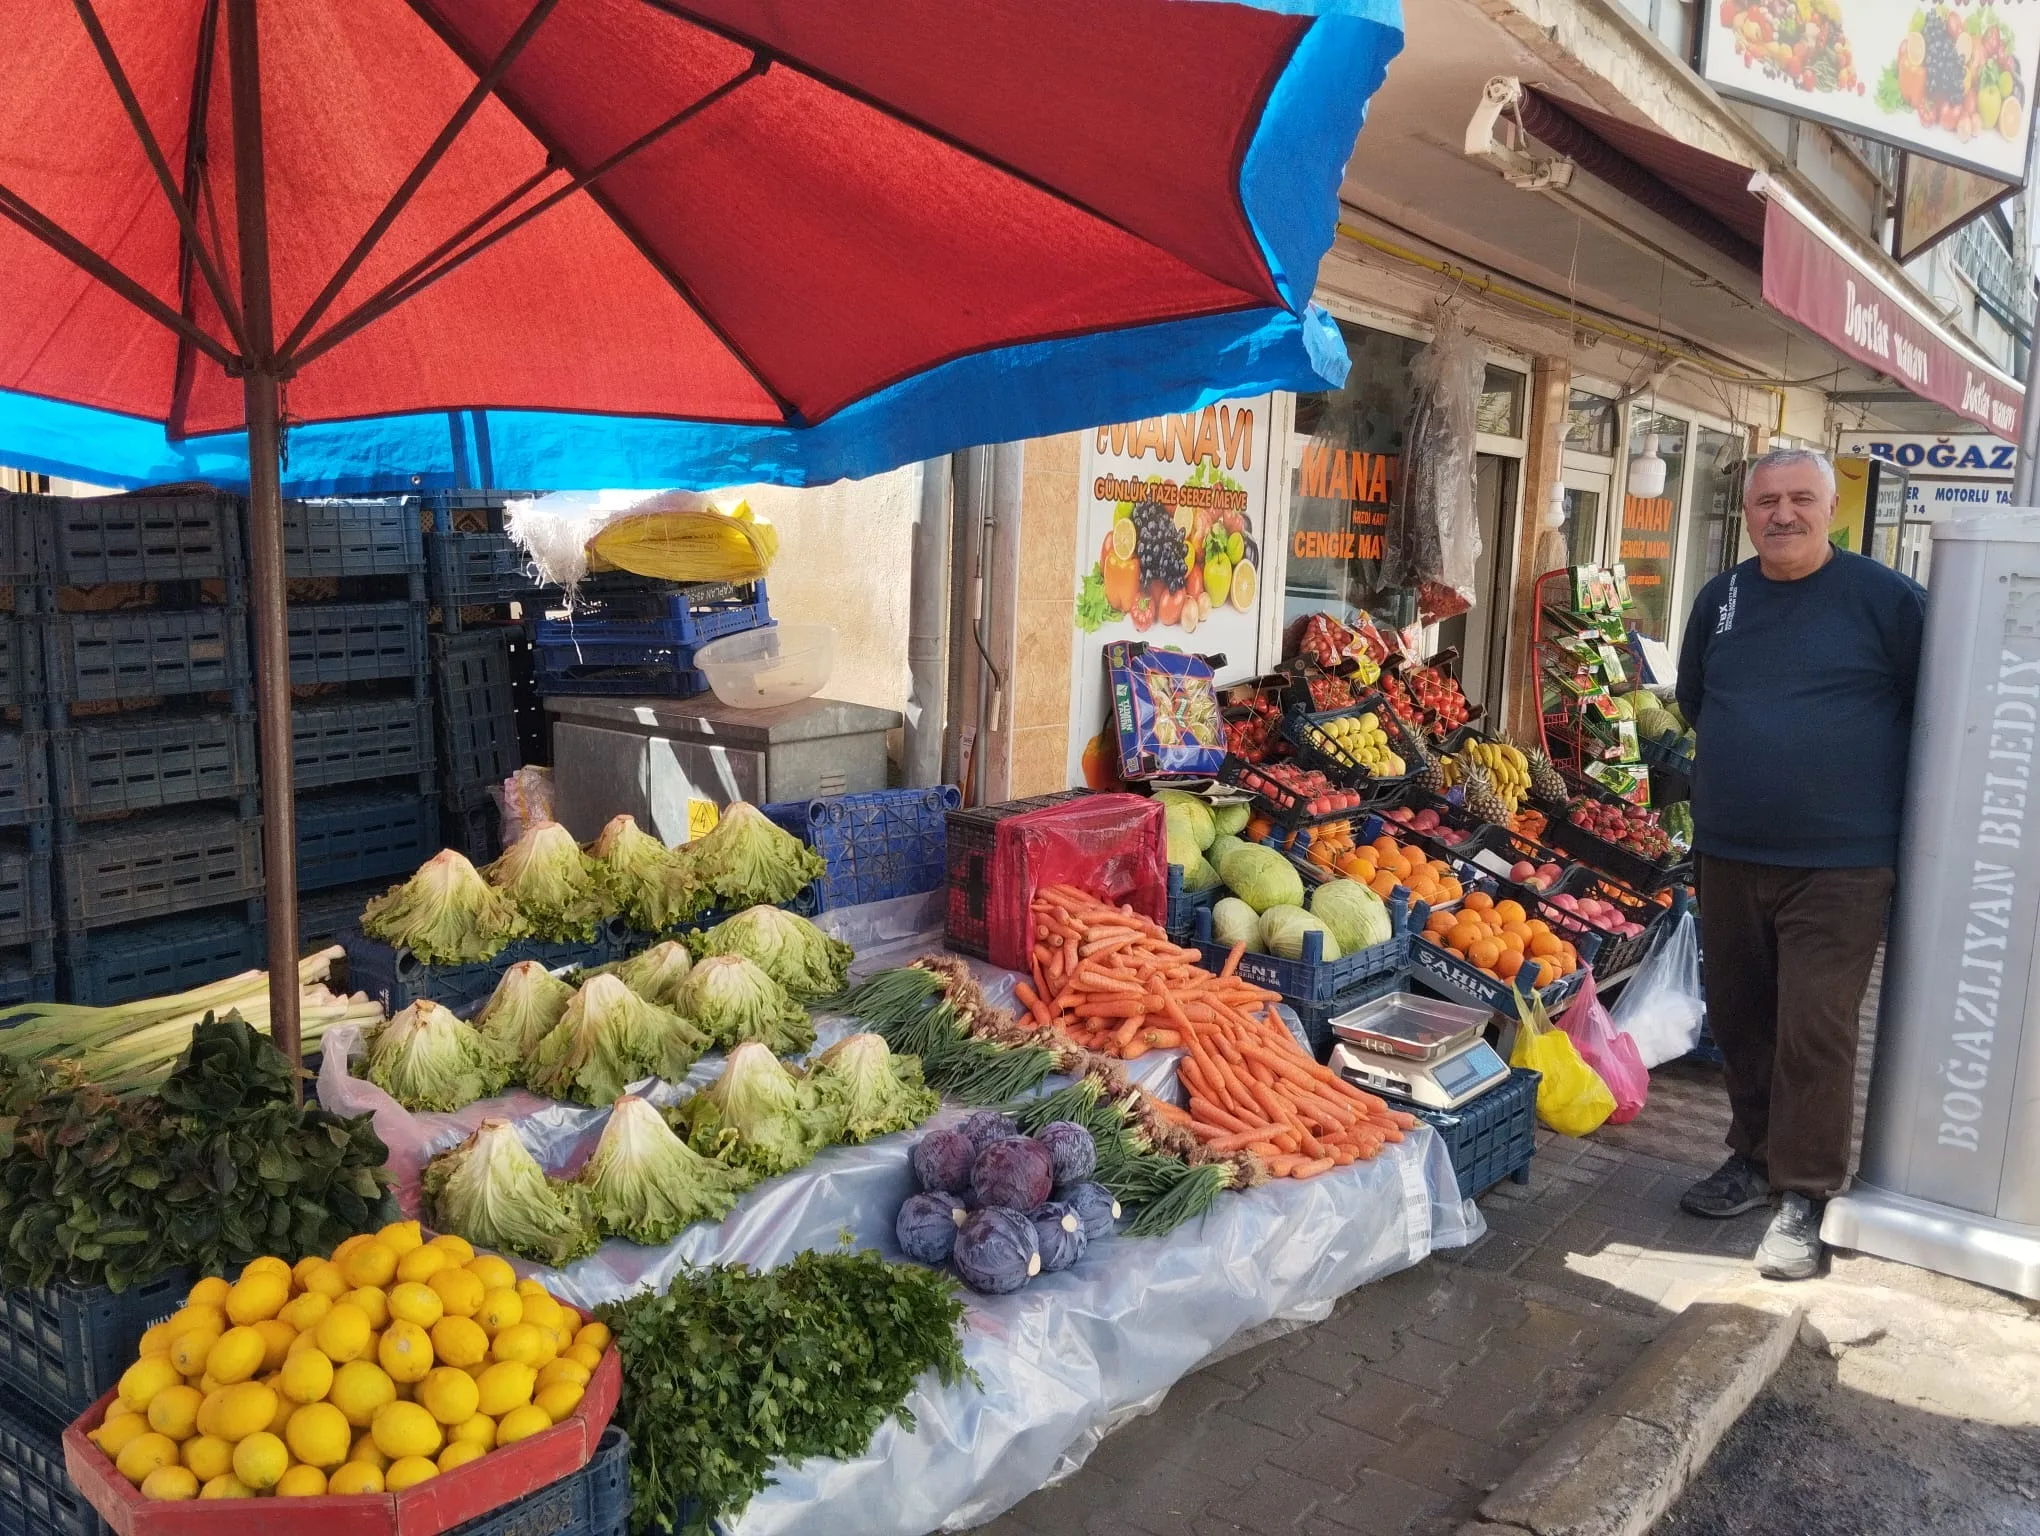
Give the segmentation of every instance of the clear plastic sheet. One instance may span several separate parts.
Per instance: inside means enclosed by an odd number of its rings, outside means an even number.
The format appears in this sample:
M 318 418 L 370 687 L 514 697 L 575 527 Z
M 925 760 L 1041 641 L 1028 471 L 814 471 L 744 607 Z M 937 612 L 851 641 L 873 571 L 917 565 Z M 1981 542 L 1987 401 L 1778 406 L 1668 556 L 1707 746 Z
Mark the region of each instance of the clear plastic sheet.
M 970 1296 L 965 1353 L 984 1389 L 924 1380 L 909 1397 L 915 1431 L 889 1419 L 860 1458 L 789 1466 L 727 1528 L 729 1536 L 907 1536 L 986 1523 L 1042 1485 L 1074 1473 L 1110 1429 L 1153 1407 L 1176 1380 L 1226 1350 L 1241 1333 L 1319 1321 L 1345 1292 L 1480 1236 L 1485 1226 L 1473 1202 L 1461 1200 L 1443 1142 L 1422 1127 L 1374 1160 L 1304 1182 L 1284 1180 L 1220 1199 L 1211 1212 L 1159 1239 L 1110 1238 L 1092 1245 L 1078 1265 L 1003 1297 Z M 803 1249 L 874 1248 L 899 1261 L 893 1223 L 915 1186 L 908 1153 L 916 1139 L 966 1112 L 948 1105 L 930 1124 L 858 1147 L 828 1147 L 807 1167 L 755 1186 L 721 1224 L 696 1224 L 663 1249 L 612 1241 L 560 1272 L 515 1265 L 583 1308 L 667 1284 L 687 1264 L 781 1265 Z M 511 1118 L 538 1160 L 555 1176 L 575 1171 L 591 1152 L 609 1112 L 511 1093 L 449 1115 L 411 1115 L 346 1068 L 359 1043 L 351 1029 L 329 1033 L 319 1085 L 320 1102 L 347 1113 L 374 1113 L 407 1210 L 416 1210 L 417 1176 L 428 1156 L 459 1140 L 490 1114 Z M 861 948 L 853 973 L 865 975 L 939 948 L 939 905 L 911 898 L 826 916 L 822 924 Z M 1138 1082 L 1173 1100 L 1175 1052 L 1159 1052 L 1128 1065 Z M 655 1103 L 681 1099 L 720 1070 L 720 1056 L 703 1059 L 682 1085 L 645 1085 Z M 856 1027 L 842 1016 L 818 1015 L 819 1049 Z M 994 1000 L 1010 1000 L 1011 975 L 976 967 Z

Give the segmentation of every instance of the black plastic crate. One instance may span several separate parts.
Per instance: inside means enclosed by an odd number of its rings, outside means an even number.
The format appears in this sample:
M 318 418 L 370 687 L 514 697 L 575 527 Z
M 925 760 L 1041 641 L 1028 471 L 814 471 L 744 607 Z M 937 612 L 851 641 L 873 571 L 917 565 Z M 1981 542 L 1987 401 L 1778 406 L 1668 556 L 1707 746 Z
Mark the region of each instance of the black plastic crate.
M 1284 738 L 1291 743 L 1299 766 L 1324 773 L 1334 784 L 1361 792 L 1368 807 L 1391 804 L 1413 777 L 1416 744 L 1381 694 L 1363 694 L 1352 706 L 1325 712 L 1290 711 L 1284 715 L 1280 728 Z M 1371 713 L 1389 739 L 1389 747 L 1406 765 L 1401 775 L 1376 775 L 1340 744 L 1330 731 L 1334 722 Z
M 27 512 L 36 526 L 41 578 L 54 585 L 65 586 L 222 579 L 238 585 L 245 574 L 239 499 L 221 493 L 172 496 L 14 497 L 6 515 L 18 520 Z
M 392 1014 L 425 997 L 463 1015 L 487 1001 L 509 966 L 524 960 L 537 960 L 553 970 L 564 966 L 595 966 L 624 955 L 627 937 L 620 920 L 613 919 L 598 929 L 595 941 L 588 943 L 517 940 L 488 961 L 456 966 L 432 966 L 421 961 L 408 950 L 399 950 L 364 935 L 356 927 L 340 937 L 348 959 L 348 985 L 352 991 L 365 992 Z
M 1433 1127 L 1445 1142 L 1462 1198 L 1475 1198 L 1506 1178 L 1526 1185 L 1535 1148 L 1536 1098 L 1542 1075 L 1532 1069 L 1512 1068 L 1508 1079 L 1455 1110 L 1437 1110 L 1394 1098 L 1389 1102 Z
M 435 765 L 430 703 L 413 697 L 311 699 L 293 704 L 293 784 L 302 791 L 399 776 L 431 776 Z
M 49 616 L 42 625 L 42 669 L 53 697 L 64 703 L 148 700 L 184 695 L 245 690 L 250 678 L 247 610 L 237 605 L 179 610 L 120 610 L 98 613 L 66 613 Z
M 989 907 L 999 823 L 1013 816 L 1064 804 L 1088 794 L 1088 790 L 1068 790 L 1042 796 L 950 811 L 945 814 L 945 882 L 946 888 L 945 943 L 949 948 L 981 958 L 989 958 Z
M 112 1531 L 66 1475 L 60 1426 L 48 1423 L 28 1405 L 0 1395 L 0 1536 L 112 1536 Z
M 259 904 L 240 903 L 212 912 L 199 912 L 106 929 L 65 940 L 59 961 L 60 991 L 65 1001 L 99 1007 L 177 993 L 262 966 L 266 956 L 266 936 Z
M 18 827 L 46 820 L 51 808 L 47 736 L 40 731 L 9 729 L 0 725 L 0 828 Z
M 384 575 L 422 575 L 426 569 L 419 509 L 413 500 L 393 499 L 286 501 L 282 512 L 285 573 L 288 578 L 343 578 Z
M 574 695 L 693 697 L 710 691 L 706 675 L 693 666 L 693 648 L 606 644 L 548 644 L 541 641 L 534 646 L 534 688 L 539 696 Z
M 397 601 L 375 603 L 329 603 L 292 605 L 286 613 L 292 685 L 299 685 L 397 679 L 422 680 L 426 666 L 424 605 Z
M 51 853 L 46 849 L 0 844 L 0 949 L 26 948 L 49 939 L 54 932 L 51 884 Z
M 12 612 L 0 612 L 0 710 L 15 706 L 30 706 L 39 700 L 43 692 L 43 675 L 40 663 L 40 625 L 33 616 Z
M 180 1268 L 116 1294 L 103 1285 L 87 1286 L 60 1283 L 38 1290 L 0 1289 L 0 1391 L 63 1425 L 75 1419 L 115 1385 L 126 1368 L 136 1360 L 141 1334 L 176 1311 L 198 1276 Z
M 233 800 L 256 793 L 259 781 L 254 718 L 248 714 L 181 711 L 81 718 L 74 726 L 52 733 L 50 758 L 57 810 L 63 817 L 76 819 L 165 808 L 208 801 Z
M 536 599 L 542 587 L 528 553 L 506 534 L 499 532 L 435 532 L 425 539 L 431 602 L 448 609 Z
M 396 881 L 385 879 L 376 879 L 313 892 L 300 891 L 298 905 L 298 921 L 301 949 L 307 952 L 339 943 L 344 934 L 359 927 L 363 910 L 371 899 L 384 893 Z
M 297 879 L 299 891 L 314 891 L 371 879 L 406 877 L 439 850 L 437 799 L 412 791 L 339 791 L 301 797 L 296 803 Z
M 1537 913 L 1558 930 L 1563 918 L 1566 937 L 1578 945 L 1580 933 L 1593 933 L 1600 941 L 1589 964 L 1600 984 L 1638 965 L 1656 938 L 1659 920 L 1673 910 L 1592 869 L 1576 865 L 1569 869 L 1546 896 L 1536 901 Z M 1559 895 L 1596 898 L 1620 908 L 1626 920 L 1643 928 L 1643 933 L 1627 937 L 1610 934 L 1557 906 L 1550 898 Z
M 482 788 L 473 788 L 442 796 L 440 836 L 443 846 L 456 850 L 478 866 L 492 861 L 502 853 L 501 815 L 492 797 Z
M 1583 863 L 1610 876 L 1646 897 L 1691 878 L 1692 864 L 1690 858 L 1676 857 L 1662 864 L 1594 835 L 1561 812 L 1553 812 L 1547 832 L 1550 842 Z
M 260 896 L 263 887 L 260 819 L 223 811 L 183 810 L 78 828 L 75 836 L 57 842 L 57 917 L 62 932 L 76 933 L 152 917 L 173 915 Z
M 422 490 L 420 496 L 427 527 L 436 532 L 453 531 L 456 521 L 484 520 L 489 530 L 502 531 L 505 509 L 514 501 L 530 498 L 535 492 L 504 489 L 463 489 Z M 475 513 L 479 519 L 470 519 Z
M 1418 933 L 1410 939 L 1409 971 L 1413 983 L 1440 997 L 1511 1019 L 1520 1018 L 1515 992 L 1511 985 L 1476 969 L 1460 955 Z M 1582 986 L 1592 967 L 1592 954 L 1599 940 L 1589 936 L 1579 944 L 1581 967 L 1537 991 L 1548 1013 L 1555 1017 Z
M 431 638 L 441 768 L 448 791 L 456 794 L 499 783 L 523 762 L 517 715 L 514 648 L 522 636 L 521 626 L 488 626 L 454 634 L 435 634 Z
M 629 1529 L 633 1507 L 629 1481 L 629 1440 L 623 1430 L 613 1425 L 606 1428 L 588 1466 L 514 1502 L 451 1529 L 447 1536 L 624 1536 Z

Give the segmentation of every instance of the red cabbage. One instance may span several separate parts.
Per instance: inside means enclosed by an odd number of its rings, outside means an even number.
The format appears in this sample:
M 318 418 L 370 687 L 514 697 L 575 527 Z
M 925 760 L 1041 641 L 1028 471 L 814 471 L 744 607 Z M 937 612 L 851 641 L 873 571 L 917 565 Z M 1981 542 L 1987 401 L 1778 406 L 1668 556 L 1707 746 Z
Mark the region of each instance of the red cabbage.
M 1087 1232 L 1082 1220 L 1070 1206 L 1059 1201 L 1038 1206 L 1031 1214 L 1044 1273 L 1058 1271 L 1070 1267 L 1083 1256 L 1088 1242 Z
M 916 1178 L 922 1190 L 955 1193 L 969 1189 L 976 1150 L 966 1135 L 956 1130 L 937 1130 L 920 1139 L 914 1147 L 912 1157 Z
M 1035 1137 L 1048 1147 L 1053 1159 L 1053 1180 L 1058 1188 L 1085 1182 L 1091 1178 L 1096 1166 L 1096 1147 L 1091 1133 L 1081 1125 L 1067 1121 L 1057 1121 L 1044 1126 Z
M 1003 1294 L 1018 1290 L 1042 1268 L 1034 1222 L 1018 1210 L 990 1207 L 971 1215 L 956 1235 L 951 1259 L 958 1275 L 970 1288 L 984 1294 Z
M 940 1265 L 949 1259 L 965 1214 L 956 1200 L 948 1194 L 931 1192 L 913 1195 L 903 1205 L 896 1220 L 896 1235 L 902 1251 L 911 1259 L 924 1264 Z
M 1119 1202 L 1104 1186 L 1096 1183 L 1081 1183 L 1058 1192 L 1058 1200 L 1072 1208 L 1083 1223 L 1088 1240 L 1095 1241 L 1113 1232 L 1113 1224 L 1121 1214 Z
M 994 1142 L 979 1153 L 972 1167 L 972 1187 L 982 1205 L 989 1207 L 1004 1206 L 1024 1213 L 1047 1201 L 1054 1188 L 1054 1169 L 1052 1155 L 1042 1143 L 1026 1136 Z

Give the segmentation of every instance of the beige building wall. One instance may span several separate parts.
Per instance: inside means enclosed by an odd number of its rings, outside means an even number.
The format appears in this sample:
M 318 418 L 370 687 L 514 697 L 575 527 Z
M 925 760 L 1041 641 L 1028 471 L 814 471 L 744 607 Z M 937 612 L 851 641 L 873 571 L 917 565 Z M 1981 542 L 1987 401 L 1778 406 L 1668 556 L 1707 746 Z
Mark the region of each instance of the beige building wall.
M 1079 433 L 1029 441 L 1025 446 L 1021 513 L 1019 586 L 1011 724 L 1012 796 L 1022 798 L 1066 789 L 1075 597 L 1077 589 L 1075 538 L 1079 505 Z

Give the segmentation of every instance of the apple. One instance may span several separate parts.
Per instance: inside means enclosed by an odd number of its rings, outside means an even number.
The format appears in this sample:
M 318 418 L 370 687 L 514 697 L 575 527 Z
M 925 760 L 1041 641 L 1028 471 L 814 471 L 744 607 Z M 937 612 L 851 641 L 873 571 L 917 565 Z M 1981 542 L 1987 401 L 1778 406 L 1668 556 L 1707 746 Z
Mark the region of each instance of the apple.
M 1535 877 L 1538 872 L 1535 866 L 1527 861 L 1519 861 L 1510 867 L 1509 878 L 1514 883 L 1524 883 Z
M 1570 913 L 1578 913 L 1578 900 L 1569 894 L 1561 893 L 1551 898 L 1554 905 Z
M 1557 881 L 1562 875 L 1561 867 L 1553 863 L 1547 863 L 1537 868 L 1537 874 L 1548 883 Z

